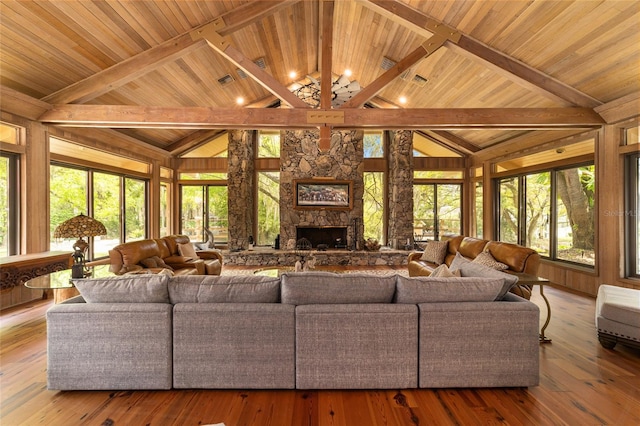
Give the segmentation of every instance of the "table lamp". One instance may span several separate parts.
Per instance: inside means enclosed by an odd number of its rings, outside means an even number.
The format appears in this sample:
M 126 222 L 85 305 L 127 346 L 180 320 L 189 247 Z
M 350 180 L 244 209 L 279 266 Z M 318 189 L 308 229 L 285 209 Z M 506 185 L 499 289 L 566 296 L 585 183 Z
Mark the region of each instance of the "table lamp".
M 99 221 L 83 214 L 71 218 L 58 225 L 54 232 L 54 238 L 77 238 L 77 240 L 73 246 L 74 251 L 82 254 L 83 261 L 86 256 L 89 243 L 82 238 L 87 237 L 93 237 L 107 234 L 105 226 Z

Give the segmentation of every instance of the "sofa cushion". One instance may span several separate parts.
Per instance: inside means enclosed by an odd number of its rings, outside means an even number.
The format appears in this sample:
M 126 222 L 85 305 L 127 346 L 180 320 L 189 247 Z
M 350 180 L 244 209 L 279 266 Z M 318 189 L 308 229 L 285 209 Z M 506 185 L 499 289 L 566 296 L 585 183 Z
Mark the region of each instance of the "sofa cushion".
M 441 265 L 444 261 L 445 257 L 447 253 L 448 245 L 448 241 L 428 241 L 424 248 L 424 252 L 420 259 L 429 262 L 433 263 L 437 265 Z
M 180 243 L 178 244 L 177 245 L 179 254 L 184 257 L 190 258 L 193 259 L 198 259 L 198 256 L 195 250 L 193 245 L 190 243 Z
M 73 280 L 74 284 L 79 291 L 81 295 L 87 303 L 169 303 L 168 283 L 169 277 L 163 274 L 139 274 L 137 275 L 130 275 L 91 279 L 81 279 Z
M 158 256 L 160 253 L 157 243 L 153 240 L 146 239 L 148 240 L 140 240 L 121 244 L 113 248 L 113 250 L 119 252 L 121 256 L 123 265 L 134 265 L 140 263 L 140 259 L 145 259 L 154 256 Z
M 476 277 L 499 278 L 503 280 L 503 287 L 501 292 L 498 296 L 498 299 L 502 299 L 507 292 L 517 283 L 518 277 L 514 275 L 505 273 L 471 261 L 465 258 L 457 252 L 456 256 L 450 266 L 450 269 L 459 269 L 461 273 L 462 277 Z
M 484 251 L 488 241 L 471 237 L 464 237 L 461 241 L 457 253 L 458 253 L 467 258 L 474 259 L 479 254 Z
M 281 293 L 282 303 L 298 305 L 315 304 L 347 304 L 370 303 L 391 303 L 394 295 L 396 283 L 396 275 L 383 276 L 370 274 L 343 274 L 317 271 L 319 272 L 286 273 L 281 276 Z
M 488 251 L 484 251 L 476 256 L 473 262 L 489 267 L 496 270 L 502 271 L 506 270 L 510 267 L 503 263 L 496 260 Z
M 445 278 L 456 277 L 461 277 L 461 275 L 460 270 L 456 269 L 457 270 L 451 270 L 446 264 L 442 264 L 433 270 L 431 274 L 429 276 L 434 278 L 439 277 Z
M 537 275 L 538 268 L 540 261 L 540 255 L 533 249 L 515 244 L 496 241 L 490 241 L 485 248 L 495 259 L 509 266 L 509 270 L 516 272 L 522 272 L 534 275 Z
M 276 278 L 254 275 L 225 276 L 205 275 L 188 275 L 184 276 L 177 276 L 171 279 L 168 286 L 170 302 L 174 304 L 181 303 L 277 303 L 279 300 L 280 280 Z
M 482 302 L 498 300 L 504 285 L 501 278 L 466 277 L 455 278 L 410 277 L 398 276 L 396 295 L 396 303 L 406 303 L 411 304 L 445 302 Z
M 173 270 L 170 266 L 165 263 L 163 259 L 162 259 L 158 256 L 152 256 L 152 257 L 144 259 L 143 259 L 139 262 L 144 266 L 148 268 L 160 268 Z

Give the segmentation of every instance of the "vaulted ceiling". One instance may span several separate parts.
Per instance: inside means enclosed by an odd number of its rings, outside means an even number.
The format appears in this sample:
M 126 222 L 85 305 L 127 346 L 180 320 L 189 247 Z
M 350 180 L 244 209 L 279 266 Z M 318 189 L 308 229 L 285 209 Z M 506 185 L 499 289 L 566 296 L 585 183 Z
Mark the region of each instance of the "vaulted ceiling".
M 607 121 L 598 108 L 640 94 L 640 2 L 633 0 L 570 1 L 522 0 L 406 0 L 164 1 L 59 1 L 26 1 L 4 0 L 0 3 L 0 65 L 2 108 L 51 125 L 109 128 L 176 156 L 206 141 L 223 128 L 311 128 L 340 128 L 409 128 L 422 130 L 426 135 L 467 155 L 516 138 L 553 139 L 598 127 Z M 332 83 L 348 69 L 352 72 L 348 82 L 357 81 L 362 89 L 340 106 L 332 107 Z M 319 107 L 311 107 L 292 92 L 316 79 L 319 87 Z

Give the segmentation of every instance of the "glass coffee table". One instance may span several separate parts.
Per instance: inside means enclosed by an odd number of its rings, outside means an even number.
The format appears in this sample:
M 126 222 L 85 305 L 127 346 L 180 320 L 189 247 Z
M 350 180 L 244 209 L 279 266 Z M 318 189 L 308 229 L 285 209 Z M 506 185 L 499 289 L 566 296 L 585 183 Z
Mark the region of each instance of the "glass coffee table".
M 32 289 L 54 290 L 54 300 L 57 303 L 79 294 L 77 290 L 73 284 L 71 276 L 72 272 L 71 268 L 51 273 L 38 276 L 29 280 L 24 283 L 25 286 Z M 86 267 L 87 274 L 84 278 L 101 278 L 116 275 L 109 271 L 109 264 Z

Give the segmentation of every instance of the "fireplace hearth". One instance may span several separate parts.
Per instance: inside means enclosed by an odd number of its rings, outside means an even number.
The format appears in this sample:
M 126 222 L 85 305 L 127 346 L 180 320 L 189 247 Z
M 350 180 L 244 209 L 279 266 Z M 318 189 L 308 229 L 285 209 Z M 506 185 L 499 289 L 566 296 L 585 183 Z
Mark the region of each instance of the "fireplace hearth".
M 312 248 L 317 249 L 319 245 L 326 245 L 326 247 L 334 249 L 347 249 L 347 227 L 328 226 L 326 227 L 296 227 L 296 239 L 305 238 L 310 241 Z

